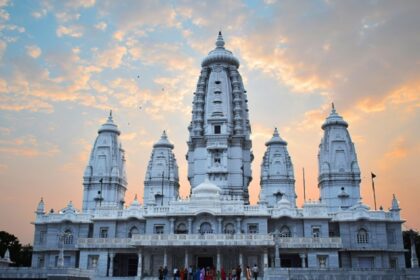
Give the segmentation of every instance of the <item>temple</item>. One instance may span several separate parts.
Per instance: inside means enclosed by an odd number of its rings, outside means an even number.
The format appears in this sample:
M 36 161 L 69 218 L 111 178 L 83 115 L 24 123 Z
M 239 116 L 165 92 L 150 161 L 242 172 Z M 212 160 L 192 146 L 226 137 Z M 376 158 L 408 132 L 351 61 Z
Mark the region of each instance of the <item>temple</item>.
M 81 210 L 76 210 L 71 202 L 59 212 L 46 212 L 44 201 L 40 201 L 36 210 L 32 267 L 37 268 L 72 268 L 84 271 L 93 279 L 120 277 L 157 279 L 160 267 L 168 267 L 171 278 L 173 268 L 212 268 L 216 271 L 230 271 L 240 265 L 244 272 L 246 265 L 258 267 L 259 279 L 298 279 L 303 273 L 341 275 L 354 272 L 362 280 L 367 269 L 371 275 L 383 275 L 387 271 L 401 271 L 405 266 L 400 211 L 397 199 L 390 197 L 390 210 L 373 210 L 362 202 L 360 195 L 361 176 L 355 146 L 351 138 L 347 123 L 339 114 L 333 105 L 330 113 L 321 127 L 324 133 L 319 148 L 319 168 L 318 185 L 321 199 L 314 201 L 305 201 L 300 209 L 296 202 L 295 179 L 292 160 L 287 148 L 287 143 L 276 128 L 271 139 L 267 139 L 266 150 L 261 165 L 259 204 L 250 205 L 248 187 L 253 178 L 251 167 L 254 157 L 252 152 L 251 127 L 248 114 L 247 95 L 239 70 L 240 62 L 227 48 L 220 32 L 216 41 L 216 47 L 202 61 L 201 70 L 193 97 L 192 114 L 187 145 L 188 178 L 191 190 L 187 198 L 179 198 L 178 166 L 173 151 L 174 147 L 165 131 L 153 146 L 144 181 L 144 195 L 142 203 L 136 198 L 128 204 L 125 195 L 128 186 L 125 168 L 125 152 L 119 139 L 120 132 L 111 115 L 99 129 L 83 177 L 83 205 Z

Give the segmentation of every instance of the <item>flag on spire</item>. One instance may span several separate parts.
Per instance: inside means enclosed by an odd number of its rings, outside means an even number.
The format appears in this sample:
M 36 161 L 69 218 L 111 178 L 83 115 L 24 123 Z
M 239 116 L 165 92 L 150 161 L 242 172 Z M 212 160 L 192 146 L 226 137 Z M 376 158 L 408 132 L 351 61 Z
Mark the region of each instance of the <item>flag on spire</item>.
M 371 172 L 371 175 L 372 179 L 376 178 L 376 175 L 375 174 Z

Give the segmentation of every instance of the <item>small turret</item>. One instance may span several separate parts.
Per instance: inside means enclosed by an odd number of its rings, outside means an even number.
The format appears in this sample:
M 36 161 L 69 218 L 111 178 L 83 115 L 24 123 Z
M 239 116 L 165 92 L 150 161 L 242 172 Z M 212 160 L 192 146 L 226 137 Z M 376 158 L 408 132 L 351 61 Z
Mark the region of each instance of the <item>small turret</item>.
M 122 209 L 124 202 L 124 198 L 127 185 L 127 181 L 125 169 L 125 153 L 119 141 L 120 132 L 113 120 L 112 112 L 111 110 L 107 120 L 99 129 L 97 137 L 93 146 L 89 161 L 84 173 L 84 182 L 83 211 L 90 210 L 100 207 L 108 207 Z
M 348 208 L 358 203 L 360 196 L 360 173 L 355 148 L 348 131 L 348 124 L 336 111 L 334 104 L 332 104 L 332 109 L 330 114 L 326 119 L 322 127 L 324 134 L 319 147 L 318 159 L 319 161 L 319 170 L 318 185 L 320 189 L 322 201 L 327 204 L 331 211 L 335 211 Z
M 399 203 L 395 195 L 396 194 L 393 194 L 392 203 L 392 205 L 390 211 L 399 211 L 401 210 L 399 206 Z
M 38 215 L 44 215 L 45 213 L 45 206 L 42 196 L 39 202 L 35 213 Z
M 278 202 L 282 199 L 286 199 L 291 205 L 295 206 L 296 195 L 294 182 L 295 184 L 293 165 L 287 149 L 287 142 L 282 139 L 279 135 L 277 128 L 275 128 L 272 138 L 266 143 L 267 149 L 264 155 L 261 167 L 261 182 L 260 180 L 261 188 L 260 197 L 261 203 L 265 203 L 270 207 L 276 207 Z
M 145 177 L 144 186 L 144 204 L 147 205 L 158 205 L 156 206 L 167 205 L 171 201 L 178 197 L 179 193 L 179 187 L 178 166 L 173 151 L 174 145 L 169 142 L 166 131 L 163 131 L 161 138 L 153 145 L 153 149 Z

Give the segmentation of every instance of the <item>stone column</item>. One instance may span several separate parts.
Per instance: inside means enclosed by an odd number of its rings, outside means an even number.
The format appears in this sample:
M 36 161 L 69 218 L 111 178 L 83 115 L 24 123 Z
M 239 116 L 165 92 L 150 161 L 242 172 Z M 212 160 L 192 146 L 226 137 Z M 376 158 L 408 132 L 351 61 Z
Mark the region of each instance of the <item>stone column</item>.
M 185 252 L 185 256 L 184 267 L 187 268 L 188 268 L 189 264 L 188 261 L 189 263 L 188 258 L 189 260 L 188 251 L 186 248 Z
M 279 251 L 279 246 L 277 243 L 275 246 L 275 267 L 281 267 L 281 263 Z
M 192 223 L 193 219 L 192 218 L 188 218 L 188 234 L 192 234 L 193 232 Z
M 221 234 L 223 233 L 222 223 L 223 219 L 224 218 L 220 217 L 218 219 L 217 217 L 218 223 L 218 233 Z
M 236 223 L 237 221 L 236 228 L 237 234 L 241 234 L 241 218 L 236 218 Z
M 243 270 L 243 255 L 241 251 L 240 250 L 239 248 L 239 265 Z
M 263 267 L 266 268 L 268 267 L 268 254 L 267 249 L 264 249 L 263 258 Z
M 164 252 L 163 265 L 164 267 L 167 266 L 167 251 L 165 247 Z
M 418 258 L 416 252 L 415 240 L 416 232 L 415 234 L 412 230 L 410 233 L 411 249 L 411 268 L 418 268 L 419 266 Z
M 137 278 L 140 279 L 142 278 L 142 251 L 143 250 L 139 249 L 138 254 L 138 263 L 137 274 Z
M 113 265 L 114 261 L 115 253 L 109 253 L 110 263 L 109 267 L 108 274 L 109 277 L 113 277 Z
M 306 261 L 305 263 L 306 255 L 305 253 L 300 253 L 299 255 L 301 259 L 301 264 L 302 268 L 305 268 L 306 266 Z
M 221 269 L 221 260 L 220 249 L 217 249 L 217 257 L 216 270 L 220 271 Z
M 170 218 L 170 234 L 174 234 L 174 225 L 175 219 L 174 218 Z

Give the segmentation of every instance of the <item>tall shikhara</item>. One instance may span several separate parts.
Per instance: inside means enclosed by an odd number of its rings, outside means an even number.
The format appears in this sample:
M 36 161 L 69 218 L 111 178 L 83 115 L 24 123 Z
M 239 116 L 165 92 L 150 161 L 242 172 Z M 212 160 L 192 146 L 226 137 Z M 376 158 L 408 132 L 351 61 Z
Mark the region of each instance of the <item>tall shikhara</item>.
M 252 144 L 250 138 L 251 129 L 248 116 L 247 99 L 241 76 L 238 71 L 239 61 L 231 52 L 225 49 L 225 43 L 220 31 L 214 48 L 204 59 L 193 102 L 192 119 L 189 129 L 190 135 L 188 143 L 188 178 L 193 189 L 207 178 L 219 186 L 223 194 L 242 197 L 246 204 L 249 200 L 248 185 L 252 179 L 251 164 L 253 157 L 251 150 Z

